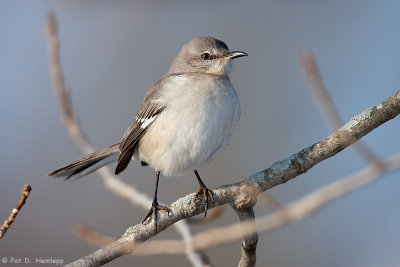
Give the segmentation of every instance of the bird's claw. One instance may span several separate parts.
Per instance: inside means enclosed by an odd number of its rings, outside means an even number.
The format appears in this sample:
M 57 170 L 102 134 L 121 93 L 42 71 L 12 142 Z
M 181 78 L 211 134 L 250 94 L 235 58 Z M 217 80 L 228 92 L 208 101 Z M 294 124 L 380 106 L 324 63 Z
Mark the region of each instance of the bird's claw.
M 215 203 L 213 193 L 213 191 L 209 189 L 209 188 L 204 185 L 200 185 L 199 191 L 196 193 L 195 197 L 197 200 L 200 195 L 201 195 L 204 197 L 205 201 L 205 212 L 204 217 L 206 217 L 208 208 L 209 208 L 211 202 L 213 204 Z
M 155 229 L 155 235 L 157 232 L 158 215 L 158 211 L 161 210 L 166 211 L 168 214 L 169 215 L 170 210 L 168 207 L 160 205 L 156 199 L 154 199 L 151 207 L 148 213 L 142 222 L 142 224 L 147 224 L 152 221 L 151 220 L 147 221 L 150 217 L 154 221 Z

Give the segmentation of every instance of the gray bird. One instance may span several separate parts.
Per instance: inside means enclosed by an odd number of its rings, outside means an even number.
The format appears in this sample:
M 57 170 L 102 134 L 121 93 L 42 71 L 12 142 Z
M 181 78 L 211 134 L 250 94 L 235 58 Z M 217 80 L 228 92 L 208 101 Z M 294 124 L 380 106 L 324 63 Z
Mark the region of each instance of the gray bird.
M 174 60 L 168 72 L 149 89 L 137 114 L 124 135 L 120 143 L 95 152 L 50 173 L 49 176 L 62 177 L 66 179 L 82 177 L 112 162 L 118 161 L 115 174 L 122 172 L 127 166 L 132 158 L 152 167 L 156 172 L 156 183 L 152 207 L 143 221 L 144 222 L 152 215 L 155 225 L 155 229 L 157 233 L 157 216 L 158 210 L 169 211 L 167 207 L 159 205 L 157 198 L 158 183 L 160 174 L 167 176 L 181 176 L 194 171 L 200 187 L 196 197 L 203 195 L 205 200 L 205 216 L 210 203 L 214 201 L 212 190 L 208 189 L 201 179 L 197 171 L 201 167 L 216 157 L 227 145 L 238 121 L 240 116 L 240 107 L 238 97 L 229 77 L 232 59 L 248 55 L 240 51 L 230 51 L 225 43 L 212 37 L 198 37 L 185 44 Z

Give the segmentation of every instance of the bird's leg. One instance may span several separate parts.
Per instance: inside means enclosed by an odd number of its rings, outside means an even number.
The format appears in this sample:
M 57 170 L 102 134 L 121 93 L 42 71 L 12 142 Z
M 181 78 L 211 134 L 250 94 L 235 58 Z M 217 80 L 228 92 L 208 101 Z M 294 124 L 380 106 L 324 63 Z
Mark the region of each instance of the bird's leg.
M 197 199 L 199 195 L 203 195 L 205 199 L 205 213 L 204 217 L 206 217 L 210 202 L 213 203 L 214 203 L 214 198 L 212 190 L 209 189 L 204 183 L 201 179 L 196 169 L 194 172 L 198 181 L 200 188 L 199 186 L 199 191 L 197 192 L 195 197 Z
M 158 170 L 156 173 L 156 178 L 155 191 L 151 209 L 150 209 L 148 213 L 144 219 L 142 223 L 142 224 L 151 216 L 154 221 L 155 229 L 155 233 L 157 233 L 158 211 L 161 210 L 166 211 L 169 215 L 169 209 L 166 207 L 159 204 L 157 200 L 158 185 L 159 181 L 160 172 Z

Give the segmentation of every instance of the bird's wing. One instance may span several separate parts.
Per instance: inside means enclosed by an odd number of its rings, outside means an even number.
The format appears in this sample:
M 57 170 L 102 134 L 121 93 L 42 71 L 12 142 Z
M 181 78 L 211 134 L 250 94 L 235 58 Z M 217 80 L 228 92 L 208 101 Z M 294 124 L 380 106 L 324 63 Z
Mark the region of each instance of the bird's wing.
M 120 154 L 115 172 L 116 175 L 125 169 L 129 163 L 133 155 L 136 146 L 141 137 L 145 132 L 146 130 L 153 122 L 164 110 L 166 106 L 165 102 L 160 98 L 159 93 L 160 84 L 158 83 L 151 88 L 145 98 L 141 107 L 139 111 L 130 125 L 126 131 L 119 146 Z

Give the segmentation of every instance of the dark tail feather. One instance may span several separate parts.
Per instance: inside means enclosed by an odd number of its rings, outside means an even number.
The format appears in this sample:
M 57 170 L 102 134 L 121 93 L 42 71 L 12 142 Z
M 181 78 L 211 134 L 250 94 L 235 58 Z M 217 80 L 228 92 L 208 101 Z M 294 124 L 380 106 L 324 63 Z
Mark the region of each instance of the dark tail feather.
M 88 174 L 93 172 L 102 167 L 113 162 L 117 161 L 119 153 L 119 144 L 114 145 L 98 151 L 92 153 L 73 162 L 72 163 L 54 171 L 48 174 L 48 176 L 59 177 L 64 177 L 66 180 L 72 178 L 77 179 Z
M 118 163 L 116 169 L 115 168 L 115 173 L 116 175 L 123 171 L 128 165 L 133 155 L 134 151 L 134 149 L 130 149 L 125 152 L 125 153 L 120 155 L 118 159 Z

